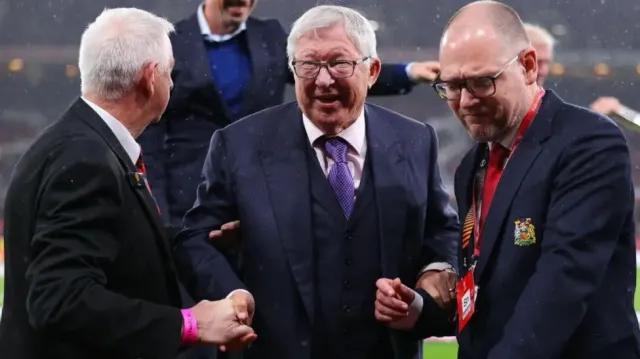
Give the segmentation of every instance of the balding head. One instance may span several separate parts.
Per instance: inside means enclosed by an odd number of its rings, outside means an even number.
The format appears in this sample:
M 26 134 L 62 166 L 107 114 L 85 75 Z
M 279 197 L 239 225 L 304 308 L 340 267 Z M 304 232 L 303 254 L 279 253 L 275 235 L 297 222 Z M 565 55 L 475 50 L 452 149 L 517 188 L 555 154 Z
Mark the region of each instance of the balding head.
M 462 33 L 464 37 L 473 36 L 474 31 L 477 36 L 494 37 L 502 43 L 504 49 L 517 48 L 524 48 L 529 46 L 529 40 L 525 31 L 524 26 L 518 14 L 514 9 L 507 5 L 496 1 L 483 0 L 471 3 L 463 7 L 452 16 L 447 25 L 441 42 L 441 46 L 454 35 Z
M 537 88 L 535 81 L 537 76 L 536 53 L 532 48 L 519 16 L 510 6 L 493 1 L 477 1 L 465 6 L 455 13 L 449 22 L 442 37 L 440 53 L 441 72 L 436 85 L 440 94 L 448 99 L 448 104 L 463 123 L 474 139 L 481 141 L 496 141 L 521 121 Z
M 537 25 L 526 23 L 525 22 L 524 27 L 532 46 L 536 50 L 538 65 L 538 76 L 537 80 L 538 84 L 542 85 L 546 79 L 550 71 L 550 66 L 553 61 L 553 53 L 555 42 L 555 38 L 545 29 Z

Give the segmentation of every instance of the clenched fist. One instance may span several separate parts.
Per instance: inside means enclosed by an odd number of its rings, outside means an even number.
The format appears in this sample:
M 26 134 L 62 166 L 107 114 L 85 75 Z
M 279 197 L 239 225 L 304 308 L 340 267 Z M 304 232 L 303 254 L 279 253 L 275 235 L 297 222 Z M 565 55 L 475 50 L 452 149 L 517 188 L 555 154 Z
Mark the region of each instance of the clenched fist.
M 198 340 L 205 344 L 210 344 L 222 346 L 232 343 L 236 347 L 243 347 L 249 344 L 255 340 L 257 336 L 251 327 L 241 322 L 238 318 L 233 299 L 225 299 L 218 301 L 202 301 L 192 308 L 193 314 L 197 322 L 198 334 Z

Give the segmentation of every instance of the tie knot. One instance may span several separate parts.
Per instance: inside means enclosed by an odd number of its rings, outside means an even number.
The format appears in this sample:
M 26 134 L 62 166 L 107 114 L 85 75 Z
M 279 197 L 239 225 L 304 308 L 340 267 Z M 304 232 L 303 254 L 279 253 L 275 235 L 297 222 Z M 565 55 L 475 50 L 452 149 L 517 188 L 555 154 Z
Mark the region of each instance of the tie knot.
M 342 138 L 336 137 L 327 138 L 325 142 L 325 149 L 326 151 L 336 163 L 347 163 L 347 154 L 348 146 L 346 142 Z
M 493 143 L 491 147 L 490 154 L 490 156 L 494 156 L 498 158 L 504 158 L 508 157 L 510 151 L 505 147 L 502 145 L 498 143 Z

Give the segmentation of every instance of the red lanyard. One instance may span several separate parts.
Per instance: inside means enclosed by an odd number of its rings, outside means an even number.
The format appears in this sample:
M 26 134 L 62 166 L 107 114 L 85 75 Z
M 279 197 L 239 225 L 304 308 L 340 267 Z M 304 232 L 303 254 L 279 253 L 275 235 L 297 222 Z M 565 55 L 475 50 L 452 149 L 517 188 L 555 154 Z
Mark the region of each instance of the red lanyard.
M 476 174 L 473 182 L 472 197 L 472 204 L 468 214 L 463 225 L 462 238 L 462 246 L 464 258 L 464 266 L 473 265 L 473 256 L 475 247 L 479 247 L 481 241 L 481 237 L 484 225 L 481 226 L 478 218 L 478 193 L 482 193 L 480 182 L 485 182 L 478 180 L 480 176 L 484 177 L 487 171 L 485 167 L 488 161 L 488 157 L 485 153 L 481 162 L 479 173 Z M 512 148 L 508 157 L 507 161 L 515 151 L 526 131 L 537 114 L 540 108 L 545 92 L 541 87 L 537 92 L 531 105 L 521 123 L 516 134 Z M 474 238 L 474 243 L 471 243 L 472 235 Z M 480 216 L 485 215 L 481 213 Z

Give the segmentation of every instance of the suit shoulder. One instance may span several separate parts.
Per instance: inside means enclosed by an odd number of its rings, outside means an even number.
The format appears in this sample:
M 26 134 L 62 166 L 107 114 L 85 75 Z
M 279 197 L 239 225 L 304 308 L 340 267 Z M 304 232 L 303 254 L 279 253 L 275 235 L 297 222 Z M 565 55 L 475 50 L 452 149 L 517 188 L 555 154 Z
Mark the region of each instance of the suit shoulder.
M 577 139 L 585 137 L 590 137 L 596 135 L 603 135 L 619 137 L 626 140 L 624 133 L 617 123 L 610 118 L 606 116 L 583 107 L 568 103 L 564 103 L 558 110 L 555 115 L 557 118 L 556 125 L 559 130 L 557 133 L 566 138 L 572 138 Z
M 301 115 L 297 102 L 293 101 L 283 104 L 267 108 L 244 117 L 221 130 L 226 136 L 246 136 L 253 133 L 264 133 L 264 131 L 277 125 L 283 120 L 291 118 L 292 116 Z
M 408 131 L 413 132 L 418 131 L 422 131 L 424 134 L 425 129 L 429 132 L 435 132 L 429 124 L 421 122 L 392 110 L 375 104 L 367 103 L 366 105 L 367 111 L 374 111 L 378 115 L 387 119 L 394 122 L 394 127 L 403 132 Z

